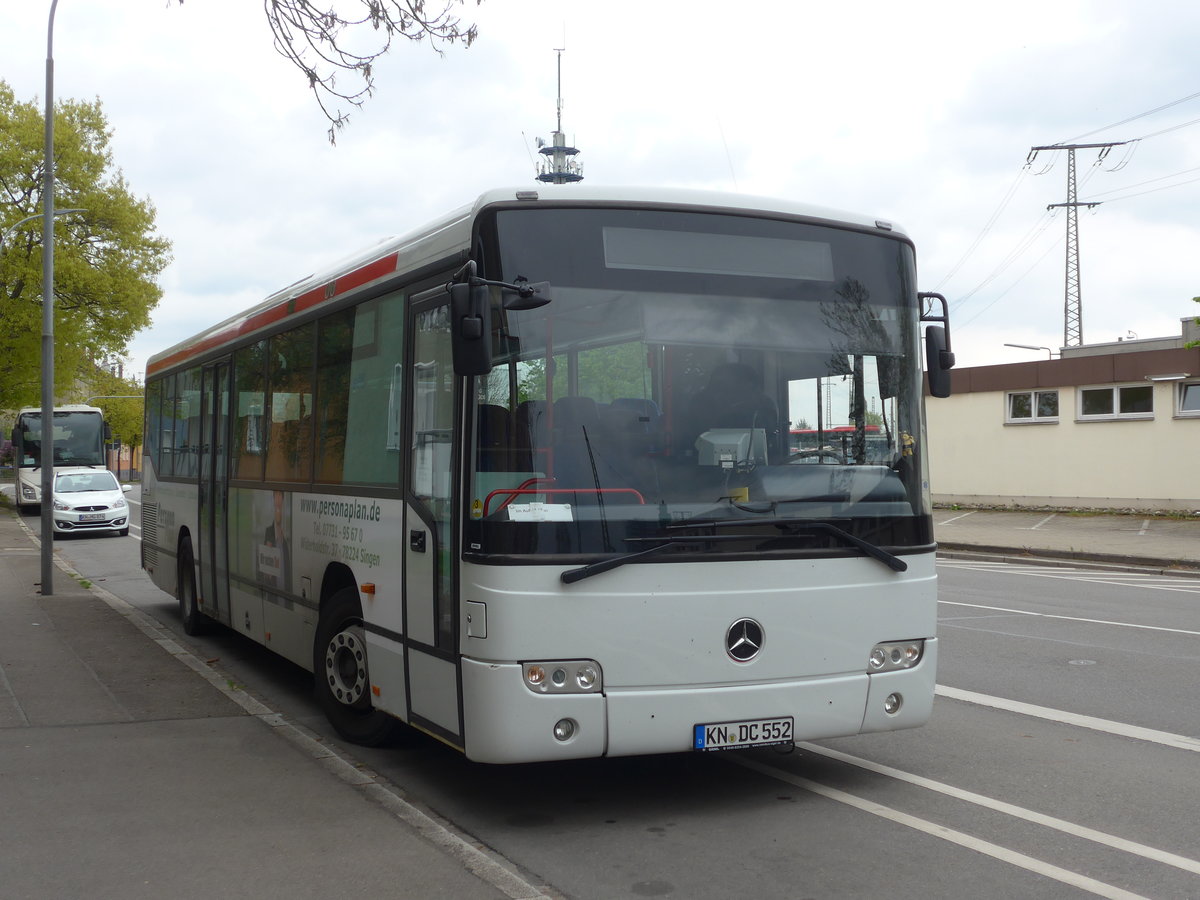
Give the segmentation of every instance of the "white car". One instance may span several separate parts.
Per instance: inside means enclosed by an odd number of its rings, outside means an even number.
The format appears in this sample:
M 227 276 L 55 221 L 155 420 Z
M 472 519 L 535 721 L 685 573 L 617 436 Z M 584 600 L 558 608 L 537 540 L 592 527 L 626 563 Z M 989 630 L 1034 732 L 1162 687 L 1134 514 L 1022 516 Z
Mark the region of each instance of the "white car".
M 121 485 L 111 471 L 88 467 L 59 468 L 55 474 L 53 490 L 53 526 L 55 535 L 97 532 L 127 535 L 129 528 L 129 507 L 123 495 L 131 490 L 130 485 Z

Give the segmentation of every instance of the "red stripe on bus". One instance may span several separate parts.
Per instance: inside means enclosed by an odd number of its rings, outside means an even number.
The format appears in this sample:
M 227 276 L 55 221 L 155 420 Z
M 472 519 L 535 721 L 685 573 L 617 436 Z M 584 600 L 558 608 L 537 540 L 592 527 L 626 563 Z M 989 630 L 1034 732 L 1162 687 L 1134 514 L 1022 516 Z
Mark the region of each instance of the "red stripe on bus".
M 393 253 L 340 277 L 336 281 L 336 294 L 340 294 L 392 273 L 396 271 L 398 264 L 398 253 Z
M 147 366 L 147 376 L 154 374 L 270 325 L 281 321 L 291 314 L 308 309 L 333 299 L 339 295 L 394 272 L 397 266 L 398 254 L 392 253 L 357 269 L 338 278 L 333 282 L 334 292 L 328 295 L 324 284 L 290 300 L 283 301 L 251 317 L 246 318 L 224 330 L 178 352 Z

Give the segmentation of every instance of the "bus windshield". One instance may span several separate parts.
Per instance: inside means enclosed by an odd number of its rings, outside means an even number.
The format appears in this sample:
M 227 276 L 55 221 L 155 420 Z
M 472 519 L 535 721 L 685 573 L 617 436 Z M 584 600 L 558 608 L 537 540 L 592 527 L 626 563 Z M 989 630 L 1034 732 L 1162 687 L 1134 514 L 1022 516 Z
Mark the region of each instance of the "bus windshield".
M 498 211 L 481 231 L 489 278 L 551 282 L 554 302 L 535 310 L 513 312 L 493 303 L 493 371 L 474 382 L 465 551 L 468 556 L 541 555 L 559 557 L 638 552 L 670 536 L 675 545 L 653 558 L 757 552 L 789 554 L 850 553 L 839 534 L 890 548 L 927 547 L 932 541 L 920 413 L 922 387 L 913 255 L 909 244 L 883 232 L 873 234 L 811 223 L 714 213 L 592 208 Z
M 90 411 L 78 410 L 53 410 L 53 460 L 55 466 L 90 465 L 101 466 L 105 465 L 103 415 L 99 409 Z M 42 426 L 41 413 L 25 410 L 18 415 L 16 431 L 18 450 L 19 468 L 32 468 L 41 466 Z

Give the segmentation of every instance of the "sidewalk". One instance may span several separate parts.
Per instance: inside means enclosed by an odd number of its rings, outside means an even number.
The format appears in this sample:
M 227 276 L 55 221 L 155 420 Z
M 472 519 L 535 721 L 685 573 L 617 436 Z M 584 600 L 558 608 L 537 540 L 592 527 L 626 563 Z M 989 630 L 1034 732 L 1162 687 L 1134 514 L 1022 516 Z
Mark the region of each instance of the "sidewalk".
M 1042 511 L 973 510 L 936 509 L 934 513 L 934 531 L 939 547 L 939 556 L 984 555 L 1017 562 L 1029 562 L 1035 559 L 1064 561 L 1074 565 L 1091 564 L 1114 565 L 1170 574 L 1200 575 L 1200 519 Z
M 317 897 L 346 896 L 487 900 L 544 895 L 401 798 L 397 791 L 231 687 L 151 618 L 108 593 L 84 587 L 68 572 L 56 567 L 52 597 L 39 595 L 40 550 L 11 511 L 0 507 L 0 834 L 0 894 L 5 898 Z

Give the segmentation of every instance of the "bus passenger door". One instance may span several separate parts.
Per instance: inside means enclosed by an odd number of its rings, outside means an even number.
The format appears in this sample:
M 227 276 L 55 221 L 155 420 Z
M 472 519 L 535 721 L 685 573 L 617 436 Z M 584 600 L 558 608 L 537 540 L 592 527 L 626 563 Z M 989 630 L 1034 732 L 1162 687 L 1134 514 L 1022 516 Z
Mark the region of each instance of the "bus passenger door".
M 412 336 L 412 363 L 407 370 L 408 410 L 405 447 L 408 454 L 404 540 L 405 630 L 409 711 L 415 723 L 434 730 L 460 746 L 462 736 L 453 566 L 454 524 L 459 504 L 457 482 L 452 472 L 456 437 L 455 378 L 452 362 L 447 295 L 441 287 L 410 305 L 408 333 Z
M 229 412 L 230 367 L 227 360 L 203 368 L 200 469 L 199 474 L 199 554 L 203 608 L 206 614 L 227 624 L 231 621 L 228 581 L 228 547 L 227 543 Z

